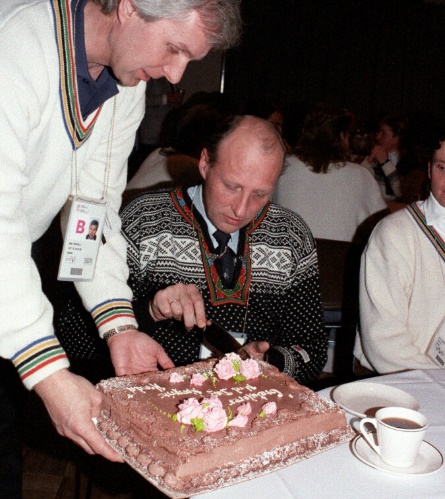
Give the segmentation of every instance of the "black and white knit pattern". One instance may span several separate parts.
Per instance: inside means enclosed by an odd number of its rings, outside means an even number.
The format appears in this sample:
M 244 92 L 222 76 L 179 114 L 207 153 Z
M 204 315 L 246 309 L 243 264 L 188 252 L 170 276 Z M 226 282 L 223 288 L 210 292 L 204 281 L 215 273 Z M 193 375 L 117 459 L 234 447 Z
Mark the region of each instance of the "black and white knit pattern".
M 271 357 L 280 358 L 284 369 L 284 358 L 292 354 L 294 371 L 289 373 L 301 382 L 309 381 L 319 373 L 326 362 L 327 340 L 323 324 L 316 252 L 312 236 L 307 226 L 299 216 L 272 203 L 263 220 L 250 236 L 251 276 L 246 327 L 247 341 L 266 340 L 273 346 L 281 347 Z M 177 209 L 168 191 L 143 194 L 129 204 L 122 213 L 123 232 L 128 244 L 129 283 L 134 293 L 134 308 L 141 329 L 153 336 L 163 347 L 176 365 L 184 365 L 198 360 L 201 337 L 199 331 L 187 332 L 179 321 L 171 320 L 154 323 L 148 313 L 148 302 L 158 290 L 177 283 L 194 284 L 201 290 L 205 303 L 207 317 L 216 321 L 231 331 L 243 332 L 246 306 L 232 303 L 212 305 L 196 229 L 197 219 L 191 225 Z M 298 353 L 292 346 L 300 347 L 305 354 Z M 287 350 L 287 355 L 278 352 Z

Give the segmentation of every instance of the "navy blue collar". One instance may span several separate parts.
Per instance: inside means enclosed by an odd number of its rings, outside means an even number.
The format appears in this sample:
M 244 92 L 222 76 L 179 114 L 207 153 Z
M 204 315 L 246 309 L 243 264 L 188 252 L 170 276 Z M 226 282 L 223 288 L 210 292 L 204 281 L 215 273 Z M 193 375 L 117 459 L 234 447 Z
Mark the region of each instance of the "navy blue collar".
M 93 79 L 88 70 L 88 66 L 86 54 L 84 32 L 84 10 L 87 0 L 72 0 L 71 5 L 72 12 L 75 19 L 75 54 L 78 94 L 81 111 L 83 119 L 97 109 L 106 101 L 118 93 L 117 81 L 109 68 L 105 67 L 97 80 Z

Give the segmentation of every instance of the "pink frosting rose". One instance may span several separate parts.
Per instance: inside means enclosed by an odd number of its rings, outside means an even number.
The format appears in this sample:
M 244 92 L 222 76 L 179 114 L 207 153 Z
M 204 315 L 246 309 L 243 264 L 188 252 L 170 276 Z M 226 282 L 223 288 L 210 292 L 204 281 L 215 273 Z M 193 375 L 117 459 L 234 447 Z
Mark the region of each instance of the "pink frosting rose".
M 200 373 L 194 373 L 190 381 L 190 384 L 196 386 L 201 386 L 206 380 L 206 378 Z
M 262 406 L 262 410 L 264 411 L 266 415 L 271 415 L 276 413 L 277 411 L 277 406 L 275 402 L 267 402 Z
M 179 373 L 175 372 L 173 372 L 170 376 L 169 380 L 171 384 L 172 383 L 180 383 L 184 381 L 184 379 Z
M 242 414 L 239 414 L 229 422 L 229 426 L 242 427 L 246 426 L 247 422 L 248 422 L 248 418 L 247 416 Z
M 207 405 L 207 406 L 204 410 L 208 408 L 223 408 L 222 402 L 221 401 L 218 397 L 214 396 L 213 396 L 209 398 L 205 398 L 201 401 L 201 405 Z
M 237 413 L 240 415 L 244 415 L 246 416 L 248 415 L 252 412 L 252 408 L 250 402 L 246 402 L 248 403 L 241 404 L 237 409 Z
M 239 361 L 241 361 L 241 357 L 237 354 L 234 352 L 232 352 L 225 355 L 225 358 L 232 360 Z
M 232 377 L 237 374 L 233 366 L 232 360 L 226 357 L 222 358 L 215 367 L 214 370 L 217 375 L 219 379 L 227 380 L 232 378 Z
M 248 359 L 241 362 L 240 370 L 240 374 L 246 377 L 246 379 L 253 379 L 258 377 L 261 373 L 258 361 L 254 359 Z
M 202 406 L 201 405 L 196 398 L 189 398 L 182 403 L 178 405 L 179 410 L 177 414 L 177 420 L 184 424 L 191 424 L 191 419 L 198 418 L 202 418 L 203 414 Z
M 221 430 L 225 428 L 227 424 L 227 415 L 223 408 L 215 407 L 211 407 L 208 411 L 204 413 L 203 417 L 204 423 L 204 430 L 207 432 L 215 432 Z

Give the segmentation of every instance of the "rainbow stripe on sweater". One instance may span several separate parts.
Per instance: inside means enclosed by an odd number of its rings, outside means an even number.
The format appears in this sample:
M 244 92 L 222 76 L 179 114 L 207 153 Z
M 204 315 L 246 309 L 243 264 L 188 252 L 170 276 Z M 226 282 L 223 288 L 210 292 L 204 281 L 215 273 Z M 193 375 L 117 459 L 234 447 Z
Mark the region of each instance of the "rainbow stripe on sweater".
M 22 381 L 44 367 L 56 361 L 67 357 L 57 338 L 53 335 L 50 335 L 33 342 L 21 350 L 11 359 L 17 370 L 22 380 Z
M 132 306 L 130 300 L 126 299 L 117 299 L 113 300 L 109 300 L 99 304 L 90 311 L 93 318 L 98 329 L 107 325 L 110 321 L 121 318 L 130 319 L 136 323 Z
M 74 23 L 70 6 L 70 0 L 53 0 L 51 3 L 53 11 L 55 23 L 56 37 L 59 55 L 60 71 L 60 88 L 61 102 L 66 128 L 74 149 L 78 148 L 89 136 L 100 112 L 101 106 L 96 112 L 91 114 L 86 121 L 83 120 L 78 97 L 77 84 L 77 78 L 75 62 Z
M 426 236 L 434 246 L 439 254 L 444 261 L 445 259 L 445 242 L 433 227 L 428 225 L 424 214 L 416 202 L 414 202 L 407 206 L 407 209 L 417 223 L 419 227 Z

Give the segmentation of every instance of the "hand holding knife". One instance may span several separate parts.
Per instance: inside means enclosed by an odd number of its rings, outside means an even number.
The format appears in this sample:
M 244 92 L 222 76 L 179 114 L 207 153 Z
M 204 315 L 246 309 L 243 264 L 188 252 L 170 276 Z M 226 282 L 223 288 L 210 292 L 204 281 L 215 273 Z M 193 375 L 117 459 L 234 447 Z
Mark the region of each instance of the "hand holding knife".
M 233 352 L 237 354 L 244 360 L 251 357 L 250 356 L 243 346 L 225 329 L 213 320 L 211 325 L 206 327 L 203 331 L 203 344 L 218 357 L 221 357 L 228 353 Z

